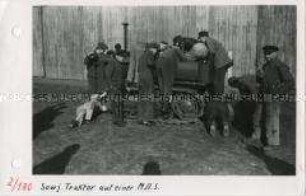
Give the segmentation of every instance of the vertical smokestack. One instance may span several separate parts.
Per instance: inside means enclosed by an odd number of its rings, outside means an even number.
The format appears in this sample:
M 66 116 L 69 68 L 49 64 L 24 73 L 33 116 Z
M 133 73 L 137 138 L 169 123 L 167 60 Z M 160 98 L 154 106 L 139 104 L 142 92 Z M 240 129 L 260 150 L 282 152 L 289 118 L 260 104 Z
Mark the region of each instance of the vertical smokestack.
M 124 50 L 127 51 L 128 47 L 128 25 L 130 25 L 126 22 L 124 23 L 122 23 L 124 30 Z

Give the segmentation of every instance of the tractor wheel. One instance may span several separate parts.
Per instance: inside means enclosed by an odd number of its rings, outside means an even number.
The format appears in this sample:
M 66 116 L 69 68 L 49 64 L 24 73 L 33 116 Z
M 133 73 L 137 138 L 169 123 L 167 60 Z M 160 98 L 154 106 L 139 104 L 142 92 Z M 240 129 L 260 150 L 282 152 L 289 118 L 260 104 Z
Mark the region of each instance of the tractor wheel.
M 171 105 L 174 116 L 182 120 L 194 119 L 198 118 L 202 116 L 204 112 L 204 103 L 200 100 L 193 98 L 195 99 L 177 100 L 172 101 Z

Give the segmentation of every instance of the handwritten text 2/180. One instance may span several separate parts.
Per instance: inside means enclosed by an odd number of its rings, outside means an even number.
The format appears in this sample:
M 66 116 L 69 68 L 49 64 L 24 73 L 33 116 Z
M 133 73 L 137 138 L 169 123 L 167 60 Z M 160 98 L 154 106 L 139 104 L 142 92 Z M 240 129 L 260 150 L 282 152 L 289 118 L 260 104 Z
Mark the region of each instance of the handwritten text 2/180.
M 10 179 L 7 184 L 8 187 L 10 187 L 10 191 L 13 192 L 17 192 L 21 191 L 26 192 L 30 192 L 33 188 L 33 183 L 29 182 L 25 182 L 19 179 L 21 178 L 17 177 L 10 177 Z

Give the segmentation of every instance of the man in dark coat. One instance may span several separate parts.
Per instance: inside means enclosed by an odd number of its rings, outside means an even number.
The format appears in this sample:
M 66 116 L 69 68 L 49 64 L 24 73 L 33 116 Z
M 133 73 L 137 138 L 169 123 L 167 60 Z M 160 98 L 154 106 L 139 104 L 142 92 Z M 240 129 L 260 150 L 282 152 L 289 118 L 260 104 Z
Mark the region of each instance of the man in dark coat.
M 119 61 L 122 66 L 122 76 L 123 80 L 126 80 L 130 62 L 130 52 L 122 49 L 121 44 L 117 43 L 116 45 L 115 43 L 115 56 L 118 61 Z
M 122 127 L 126 125 L 126 123 L 124 120 L 124 106 L 123 95 L 125 90 L 124 79 L 122 78 L 122 74 L 123 70 L 122 65 L 117 61 L 115 57 L 114 58 L 115 53 L 114 51 L 110 51 L 108 52 L 108 56 L 109 57 L 105 58 L 104 64 L 104 68 L 100 70 L 102 71 L 105 78 L 106 90 L 109 93 L 111 101 L 112 117 L 113 124 Z
M 269 95 L 288 94 L 294 87 L 294 79 L 290 72 L 289 67 L 279 60 L 277 56 L 279 49 L 277 46 L 268 45 L 263 47 L 263 51 L 265 56 L 266 63 L 262 66 L 262 70 L 259 69 L 257 72 L 257 76 L 259 81 L 261 85 L 260 89 L 265 95 Z M 263 104 L 263 108 L 264 126 L 266 133 L 267 145 L 266 143 L 265 150 L 276 149 L 279 147 L 280 143 L 279 127 L 280 127 L 279 121 L 280 113 L 280 103 L 276 100 L 265 100 Z
M 251 138 L 255 140 L 259 140 L 261 136 L 260 137 L 261 131 L 261 126 L 262 106 L 261 99 L 260 101 L 258 95 L 259 91 L 259 85 L 256 80 L 256 75 L 243 75 L 245 76 L 236 77 L 234 76 L 228 79 L 228 85 L 239 90 L 241 98 L 241 100 L 233 103 L 233 105 L 235 112 L 234 122 L 237 128 L 243 130 L 246 136 L 250 136 L 248 135 L 251 134 Z M 252 130 L 249 133 L 248 130 Z
M 226 50 L 220 42 L 210 37 L 208 31 L 201 31 L 198 35 L 198 41 L 204 43 L 206 47 L 200 44 L 195 45 L 192 52 L 198 56 L 200 56 L 202 52 L 206 63 L 205 64 L 209 66 L 209 72 L 210 76 L 209 80 L 212 82 L 211 88 L 207 89 L 211 92 L 209 93 L 220 94 L 224 94 L 224 82 L 226 73 L 229 67 L 232 67 L 233 63 Z M 228 136 L 230 131 L 227 122 L 230 121 L 228 113 L 229 113 L 228 108 L 226 103 L 212 101 L 207 105 L 210 106 L 211 113 L 220 113 L 222 110 L 223 122 L 226 122 L 223 127 L 223 135 Z M 211 135 L 214 135 L 215 126 L 212 124 L 209 131 L 210 131 Z
M 108 47 L 104 42 L 100 42 L 94 51 L 94 52 L 89 54 L 84 60 L 86 65 L 87 65 L 89 86 L 91 93 L 96 94 L 101 94 L 107 92 L 111 99 L 112 111 L 113 117 L 112 118 L 114 124 L 120 126 L 124 126 L 123 111 L 123 103 L 121 98 L 122 90 L 124 85 L 124 81 L 122 79 L 122 67 L 118 61 L 114 57 L 115 53 L 113 52 L 107 51 Z
M 122 49 L 121 44 L 120 43 L 116 43 L 115 46 L 115 54 L 118 55 L 119 55 L 124 52 Z
M 100 82 L 101 78 L 103 78 L 103 75 L 101 75 L 98 73 L 98 69 L 101 69 L 103 64 L 103 60 L 107 57 L 105 53 L 108 48 L 108 46 L 103 42 L 99 42 L 93 52 L 90 53 L 85 57 L 84 62 L 85 66 L 86 64 L 87 72 L 87 76 L 89 87 L 90 94 L 91 93 L 97 94 L 99 91 L 103 91 L 103 88 L 104 82 Z
M 199 32 L 198 37 L 199 41 L 204 42 L 206 45 L 209 51 L 209 55 L 211 55 L 211 58 L 207 58 L 212 62 L 209 62 L 213 64 L 213 79 L 212 84 L 213 82 L 213 88 L 214 92 L 212 93 L 223 93 L 224 91 L 224 82 L 226 73 L 229 67 L 230 67 L 234 64 L 233 63 L 226 50 L 221 43 L 214 39 L 210 37 L 208 32 L 206 31 L 203 31 Z
M 105 60 L 109 57 L 105 54 L 108 48 L 108 46 L 103 42 L 99 42 L 93 52 L 89 53 L 84 59 L 84 63 L 87 69 L 87 75 L 89 90 L 91 97 L 89 101 L 85 103 L 78 107 L 77 112 L 77 120 L 73 120 L 71 126 L 69 127 L 73 128 L 78 125 L 81 125 L 83 121 L 89 123 L 94 117 L 95 106 L 99 106 L 101 110 L 102 108 L 100 102 L 92 98 L 95 97 L 99 97 L 99 94 L 107 93 L 107 86 L 106 75 L 104 71 L 105 64 Z M 85 119 L 83 118 L 86 113 Z
M 164 43 L 160 43 L 162 49 L 161 50 L 159 54 L 159 57 L 156 63 L 157 67 L 158 79 L 159 83 L 159 87 L 162 93 L 166 94 L 170 94 L 172 93 L 172 89 L 177 70 L 178 62 L 186 59 L 185 55 L 183 53 L 179 48 L 175 47 L 176 46 L 171 47 Z
M 139 61 L 139 66 L 138 70 L 139 74 L 139 89 L 140 99 L 138 105 L 138 115 L 139 123 L 146 125 L 151 125 L 153 121 L 152 121 L 154 116 L 153 103 L 151 99 L 153 95 L 154 89 L 154 83 L 153 74 L 152 70 L 155 65 L 155 56 L 157 52 L 158 48 L 158 44 L 156 43 L 149 43 L 147 44 L 146 44 L 144 53 L 140 56 Z
M 171 99 L 173 84 L 174 86 L 175 77 L 177 74 L 178 62 L 186 59 L 186 58 L 182 51 L 176 46 L 168 46 L 167 44 L 161 43 L 160 44 L 161 51 L 160 51 L 158 59 L 156 63 L 157 71 L 157 76 L 159 85 L 160 93 L 161 93 L 163 97 L 162 108 L 162 113 L 163 113 L 165 118 L 166 118 L 170 117 L 171 111 Z

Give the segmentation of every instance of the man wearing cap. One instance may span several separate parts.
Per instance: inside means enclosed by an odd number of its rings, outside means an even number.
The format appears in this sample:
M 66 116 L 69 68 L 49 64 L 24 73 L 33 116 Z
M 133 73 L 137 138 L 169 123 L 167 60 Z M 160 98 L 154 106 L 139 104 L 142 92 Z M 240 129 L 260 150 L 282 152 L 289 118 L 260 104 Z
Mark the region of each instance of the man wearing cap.
M 233 63 L 226 50 L 220 42 L 210 37 L 208 31 L 202 31 L 198 33 L 198 39 L 199 43 L 193 46 L 191 53 L 195 55 L 198 58 L 204 56 L 199 59 L 205 59 L 205 64 L 209 66 L 209 81 L 213 85 L 208 89 L 210 93 L 219 94 L 224 94 L 224 82 L 226 73 L 229 67 L 233 66 Z M 223 102 L 211 102 L 207 105 L 211 105 L 211 113 L 219 113 L 219 111 L 224 111 L 223 117 L 224 115 L 224 122 L 231 122 L 227 114 L 229 110 L 227 104 Z M 223 126 L 223 134 L 228 137 L 229 134 L 229 126 Z M 215 127 L 211 126 L 209 132 L 213 135 Z
M 162 108 L 162 112 L 164 113 L 164 117 L 166 118 L 170 117 L 171 111 L 170 103 L 171 101 L 172 90 L 174 83 L 175 77 L 177 73 L 178 62 L 183 60 L 187 60 L 187 58 L 184 54 L 182 50 L 178 47 L 178 43 L 174 41 L 175 46 L 169 46 L 165 43 L 160 43 L 160 48 L 162 48 L 162 50 L 159 55 L 159 57 L 156 63 L 158 80 L 160 92 L 164 95 L 164 100 Z M 181 37 L 179 37 L 176 41 L 180 42 Z
M 153 107 L 153 103 L 151 99 L 149 98 L 153 96 L 154 88 L 154 83 L 152 70 L 155 66 L 155 60 L 159 45 L 156 43 L 147 43 L 145 47 L 145 49 L 144 53 L 140 56 L 139 61 L 139 65 L 138 69 L 139 75 L 139 89 L 140 99 L 138 105 L 138 117 L 139 123 L 145 125 L 150 126 L 153 122 L 154 112 Z
M 294 88 L 294 81 L 293 77 L 290 72 L 289 67 L 279 60 L 277 56 L 279 50 L 278 46 L 269 45 L 262 47 L 266 62 L 262 67 L 262 70 L 257 70 L 257 77 L 260 84 L 260 91 L 266 95 L 270 95 L 287 94 Z M 266 134 L 267 143 L 265 147 L 265 151 L 279 147 L 280 143 L 280 136 L 279 130 L 280 126 L 279 122 L 280 112 L 280 103 L 275 100 L 265 100 L 263 104 L 263 108 L 264 126 Z M 258 134 L 258 139 L 260 138 L 260 134 Z
M 84 63 L 87 67 L 87 76 L 89 87 L 89 91 L 92 93 L 98 93 L 99 91 L 103 91 L 104 85 L 103 79 L 103 75 L 101 71 L 100 71 L 102 67 L 103 63 L 103 59 L 107 58 L 106 57 L 106 54 L 105 54 L 108 48 L 108 46 L 103 42 L 99 42 L 93 52 L 89 53 L 84 59 Z
M 123 104 L 120 98 L 124 82 L 122 82 L 122 68 L 119 62 L 115 60 L 114 55 L 115 57 L 115 51 L 107 51 L 108 47 L 104 42 L 99 42 L 97 46 L 94 51 L 85 57 L 85 64 L 87 65 L 89 86 L 91 93 L 97 94 L 101 94 L 106 92 L 112 97 L 111 104 L 113 117 L 112 118 L 114 124 L 120 126 L 124 126 L 123 115 Z
M 221 43 L 214 39 L 210 37 L 208 32 L 206 31 L 200 31 L 198 35 L 198 40 L 201 42 L 205 43 L 209 51 L 208 58 L 206 58 L 210 61 L 209 63 L 213 64 L 212 68 L 213 68 L 212 74 L 213 74 L 212 80 L 213 86 L 213 93 L 223 93 L 224 91 L 224 81 L 226 73 L 229 67 L 230 67 L 234 64 L 233 63 L 231 59 L 228 55 L 228 53 Z
M 102 109 L 102 104 L 96 99 L 101 95 L 106 94 L 107 88 L 106 89 L 107 84 L 106 79 L 104 68 L 105 61 L 107 57 L 105 53 L 109 47 L 103 42 L 99 42 L 93 52 L 89 53 L 84 59 L 84 63 L 87 69 L 87 75 L 89 88 L 89 92 L 92 94 L 89 101 L 85 103 L 77 108 L 77 116 L 76 120 L 71 123 L 70 127 L 72 128 L 83 123 L 83 119 L 86 122 L 90 122 L 93 117 L 93 110 L 95 106 L 99 106 L 100 109 Z M 85 114 L 85 119 L 83 118 Z
M 157 61 L 158 77 L 159 83 L 159 87 L 162 93 L 172 93 L 172 87 L 174 82 L 174 78 L 176 74 L 177 69 L 177 65 L 179 61 L 186 60 L 187 58 L 179 48 L 175 45 L 171 47 L 166 42 L 162 42 L 159 44 L 159 48 L 162 49 L 159 55 L 159 57 Z
M 173 46 L 178 48 L 182 49 L 182 44 L 183 40 L 182 42 L 183 38 L 181 35 L 178 35 L 174 37 L 172 41 L 173 41 Z
M 115 51 L 116 55 L 121 55 L 122 51 L 123 53 L 122 47 L 120 43 L 116 43 L 115 46 Z
M 121 44 L 117 43 L 116 45 L 115 43 L 115 54 L 116 58 L 120 63 L 121 64 L 123 69 L 122 73 L 122 77 L 125 81 L 127 79 L 127 75 L 129 67 L 130 61 L 130 53 L 127 51 L 122 49 Z
M 114 125 L 122 127 L 126 125 L 126 123 L 124 120 L 124 102 L 122 98 L 123 94 L 125 91 L 124 79 L 122 77 L 123 68 L 120 62 L 116 59 L 115 55 L 115 51 L 109 51 L 108 54 L 108 58 L 105 59 L 104 67 L 107 88 L 107 92 L 109 92 L 111 100 L 112 116 L 112 120 Z

